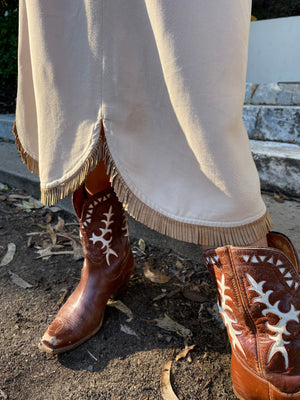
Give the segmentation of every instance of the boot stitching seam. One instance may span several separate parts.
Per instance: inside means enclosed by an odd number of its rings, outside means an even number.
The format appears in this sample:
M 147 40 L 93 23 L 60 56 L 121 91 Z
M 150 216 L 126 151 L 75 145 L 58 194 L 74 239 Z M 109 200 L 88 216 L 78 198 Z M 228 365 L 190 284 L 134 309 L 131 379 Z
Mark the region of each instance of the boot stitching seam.
M 228 246 L 227 249 L 228 249 L 228 253 L 231 263 L 233 274 L 236 281 L 237 287 L 239 293 L 240 301 L 242 305 L 242 307 L 246 315 L 248 316 L 250 323 L 254 329 L 255 335 L 254 334 L 255 339 L 256 351 L 259 356 L 257 362 L 258 369 L 262 375 L 263 376 L 265 377 L 263 371 L 262 371 L 260 347 L 257 338 L 257 328 L 245 303 L 243 299 L 242 293 L 242 289 L 240 285 L 233 257 L 232 250 L 232 246 Z

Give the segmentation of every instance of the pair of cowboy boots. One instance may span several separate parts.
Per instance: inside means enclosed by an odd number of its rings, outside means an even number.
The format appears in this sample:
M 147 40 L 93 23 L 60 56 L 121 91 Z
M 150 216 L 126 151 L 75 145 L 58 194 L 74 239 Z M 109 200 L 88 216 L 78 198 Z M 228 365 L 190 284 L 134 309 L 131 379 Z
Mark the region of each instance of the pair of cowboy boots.
M 207 250 L 204 254 L 207 266 L 217 288 L 219 310 L 227 329 L 232 351 L 231 364 L 231 373 L 234 392 L 240 400 L 300 400 L 300 293 L 299 260 L 295 250 L 288 238 L 283 235 L 272 232 L 268 234 L 268 248 L 235 247 L 229 246 Z
M 236 247 L 229 246 L 208 250 L 204 253 L 207 265 L 218 291 L 219 309 L 227 330 L 232 349 L 232 360 L 231 364 L 233 388 L 240 400 L 300 400 L 300 291 L 299 262 L 296 252 L 288 238 L 281 234 L 271 233 L 267 236 L 269 248 Z M 70 350 L 80 345 L 96 333 L 102 326 L 105 307 L 110 296 L 115 295 L 126 285 L 134 269 L 134 261 L 130 246 L 127 222 L 122 206 L 111 188 L 86 199 L 83 186 L 74 193 L 73 200 L 74 207 L 80 222 L 80 231 L 85 257 L 80 283 L 61 309 L 43 337 L 39 345 L 41 350 L 54 354 Z
M 135 267 L 133 255 L 131 251 L 127 221 L 122 205 L 111 188 L 85 199 L 85 190 L 82 185 L 73 195 L 73 205 L 80 222 L 80 236 L 85 256 L 80 283 L 57 314 L 56 318 L 46 331 L 39 345 L 41 350 L 54 354 L 64 352 L 75 348 L 93 336 L 102 326 L 105 308 L 108 300 L 111 296 L 116 296 L 126 285 Z

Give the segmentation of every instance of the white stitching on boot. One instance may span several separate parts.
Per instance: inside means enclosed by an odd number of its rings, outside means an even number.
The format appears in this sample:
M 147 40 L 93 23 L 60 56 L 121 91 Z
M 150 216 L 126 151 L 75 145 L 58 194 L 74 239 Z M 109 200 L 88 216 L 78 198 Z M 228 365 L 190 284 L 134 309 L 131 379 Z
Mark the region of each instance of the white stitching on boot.
M 265 294 L 262 287 L 267 281 L 262 281 L 258 283 L 247 273 L 247 278 L 251 286 L 248 287 L 248 291 L 253 290 L 260 296 L 253 299 L 253 303 L 257 302 L 263 304 L 268 307 L 262 311 L 262 315 L 266 316 L 269 313 L 273 313 L 279 318 L 279 322 L 275 325 L 271 325 L 268 321 L 265 326 L 271 331 L 275 334 L 268 337 L 274 341 L 269 352 L 268 358 L 268 362 L 270 362 L 273 356 L 277 353 L 281 353 L 285 361 L 285 366 L 287 370 L 289 366 L 289 363 L 287 351 L 285 345 L 291 342 L 283 340 L 283 335 L 291 335 L 291 333 L 287 331 L 287 323 L 290 321 L 294 321 L 299 322 L 298 318 L 300 313 L 300 311 L 296 311 L 294 304 L 290 304 L 290 310 L 285 313 L 280 311 L 278 307 L 280 300 L 278 300 L 273 306 L 269 300 L 269 296 L 275 291 L 268 290 Z
M 233 313 L 232 309 L 227 303 L 226 305 L 226 300 L 229 300 L 233 302 L 233 300 L 230 296 L 225 294 L 226 290 L 231 288 L 225 285 L 225 277 L 222 273 L 221 281 L 217 280 L 218 286 L 219 295 L 220 295 L 221 304 L 218 304 L 219 310 L 225 325 L 231 338 L 233 348 L 237 348 L 245 355 L 244 351 L 237 337 L 237 336 L 242 334 L 242 331 L 235 329 L 232 324 L 238 323 L 237 318 L 233 319 L 228 315 L 228 311 Z
M 129 237 L 129 229 L 127 219 L 125 215 L 125 214 L 124 210 L 122 214 L 123 222 L 121 230 L 124 232 L 124 237 Z
M 93 242 L 93 246 L 97 242 L 101 242 L 102 246 L 101 249 L 104 250 L 104 254 L 106 254 L 106 259 L 108 266 L 110 265 L 109 258 L 110 255 L 114 255 L 114 256 L 118 257 L 117 253 L 112 249 L 110 247 L 112 239 L 112 231 L 113 230 L 108 227 L 115 222 L 111 219 L 114 214 L 112 212 L 112 206 L 110 206 L 109 211 L 108 213 L 104 213 L 104 216 L 107 218 L 100 221 L 105 224 L 105 228 L 100 228 L 98 229 L 102 232 L 100 236 L 95 235 L 93 232 L 92 236 L 93 237 L 88 239 Z M 105 239 L 105 235 L 106 235 L 109 234 L 109 239 Z

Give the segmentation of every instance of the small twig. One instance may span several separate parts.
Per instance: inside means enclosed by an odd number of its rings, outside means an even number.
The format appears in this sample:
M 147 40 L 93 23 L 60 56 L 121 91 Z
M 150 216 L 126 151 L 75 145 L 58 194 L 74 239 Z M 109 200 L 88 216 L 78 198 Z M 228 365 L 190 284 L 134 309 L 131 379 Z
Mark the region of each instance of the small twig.
M 35 258 L 37 259 L 42 258 L 49 257 L 53 255 L 59 255 L 74 254 L 74 252 L 72 251 L 63 251 L 61 252 L 52 252 L 46 255 L 42 255 Z
M 63 302 L 68 292 L 68 290 L 66 289 L 63 294 L 62 294 L 60 298 L 53 309 L 54 311 L 58 309 Z
M 98 361 L 98 359 L 88 350 L 87 349 L 88 354 L 96 361 Z

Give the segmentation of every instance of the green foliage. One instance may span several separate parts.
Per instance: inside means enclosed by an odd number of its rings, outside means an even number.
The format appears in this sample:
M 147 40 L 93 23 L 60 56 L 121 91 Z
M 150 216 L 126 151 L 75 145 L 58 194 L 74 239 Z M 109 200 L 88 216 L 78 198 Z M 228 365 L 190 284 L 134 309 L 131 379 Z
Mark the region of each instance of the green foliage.
M 0 4 L 0 84 L 3 85 L 10 81 L 16 81 L 17 77 L 17 57 L 18 35 L 18 13 L 17 9 L 18 5 L 18 1 L 13 0 L 9 0 L 7 3 L 3 1 Z
M 283 17 L 294 16 L 300 16 L 300 0 L 253 0 L 252 7 L 252 14 L 259 20 L 263 19 L 267 19 Z

